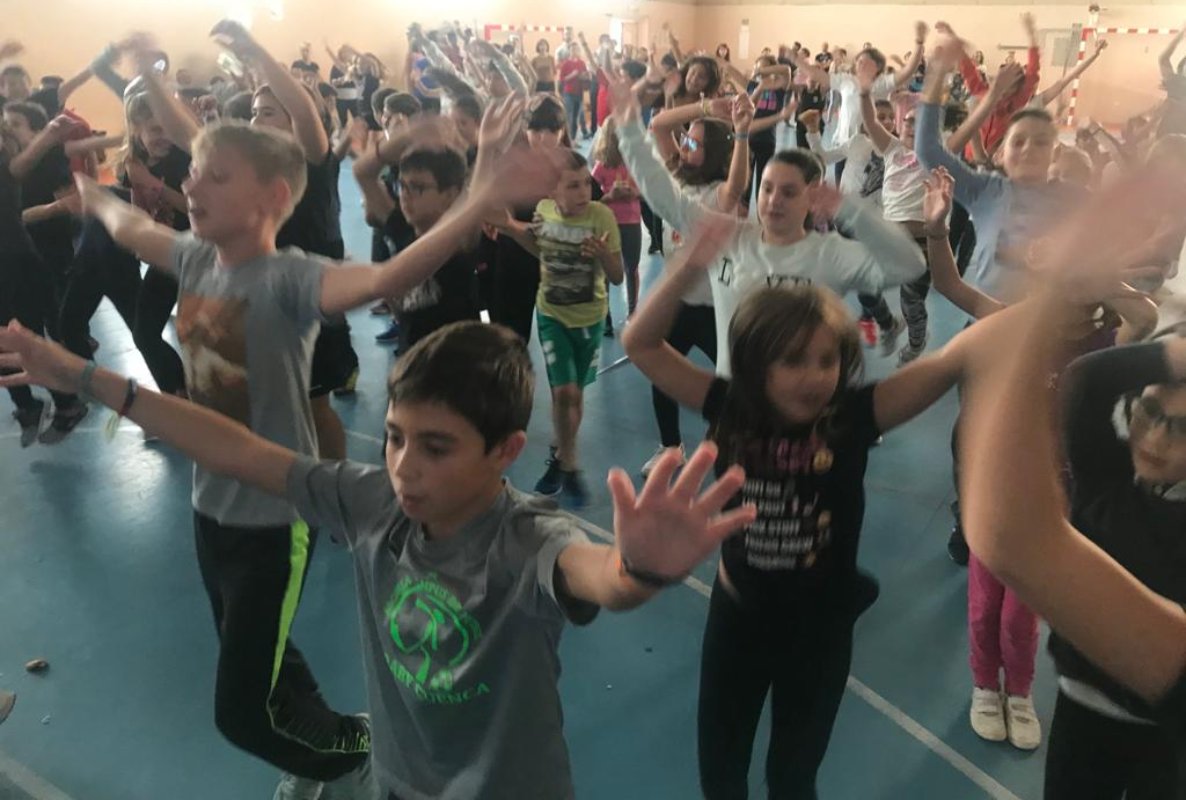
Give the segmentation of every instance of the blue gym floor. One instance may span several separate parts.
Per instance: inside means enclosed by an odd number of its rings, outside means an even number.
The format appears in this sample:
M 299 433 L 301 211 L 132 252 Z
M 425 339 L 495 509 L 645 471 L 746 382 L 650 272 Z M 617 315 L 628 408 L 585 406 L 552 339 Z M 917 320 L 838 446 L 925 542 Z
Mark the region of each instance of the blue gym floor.
M 18 693 L 16 707 L 0 728 L 0 798 L 90 800 L 267 800 L 278 772 L 227 744 L 214 729 L 212 698 L 217 643 L 192 550 L 189 462 L 164 445 L 144 443 L 140 430 L 126 423 L 110 442 L 102 432 L 108 413 L 97 409 L 64 443 L 21 450 L 6 393 L 0 401 L 0 689 Z M 823 798 L 1039 798 L 1045 750 L 1029 754 L 979 740 L 969 728 L 965 573 L 946 556 L 951 499 L 949 436 L 956 409 L 954 392 L 912 423 L 894 432 L 873 452 L 866 481 L 868 501 L 861 560 L 881 581 L 881 599 L 857 624 L 853 673 L 819 782 Z M 700 580 L 669 590 L 638 611 L 603 615 L 589 628 L 568 630 L 562 643 L 562 692 L 578 797 L 600 800 L 688 800 L 698 795 L 695 747 L 699 651 L 715 560 L 696 571 Z M 361 711 L 364 698 L 350 556 L 325 538 L 314 560 L 294 634 L 333 707 Z M 589 388 L 580 445 L 594 499 L 583 515 L 607 528 L 612 524 L 603 475 L 614 464 L 635 472 L 658 443 L 648 383 L 636 369 L 626 364 L 610 370 Z M 333 402 L 348 428 L 351 458 L 378 463 L 390 349 L 372 342 L 385 323 L 363 311 L 351 318 L 363 371 L 356 398 Z M 92 323 L 100 364 L 150 380 L 122 322 L 106 302 Z M 528 448 L 509 474 L 516 486 L 529 489 L 543 469 L 550 436 L 549 400 L 542 366 Z M 370 234 L 362 222 L 357 189 L 343 170 L 343 224 L 350 253 L 366 258 Z M 948 340 L 963 320 L 944 299 L 932 296 L 931 347 Z M 1051 663 L 1042 650 L 1034 694 L 1040 717 L 1048 725 L 1056 691 Z M 763 797 L 764 728 L 756 745 L 751 782 L 754 797 Z M 866 349 L 870 379 L 890 373 L 893 363 Z M 695 414 L 683 414 L 684 440 L 694 443 L 705 428 Z M 607 340 L 601 356 L 605 367 L 622 357 L 620 342 Z M 33 657 L 50 661 L 48 674 L 32 676 L 22 666 Z M 645 283 L 659 275 L 662 261 L 652 255 L 642 264 Z M 619 324 L 625 315 L 621 289 L 613 290 L 613 313 Z

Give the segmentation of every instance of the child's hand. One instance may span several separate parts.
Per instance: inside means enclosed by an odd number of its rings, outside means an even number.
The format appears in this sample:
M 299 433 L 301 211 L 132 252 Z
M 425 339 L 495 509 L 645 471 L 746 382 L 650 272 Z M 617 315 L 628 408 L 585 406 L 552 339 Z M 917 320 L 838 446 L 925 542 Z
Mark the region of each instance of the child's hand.
M 39 385 L 51 390 L 72 393 L 77 392 L 78 384 L 85 362 L 62 347 L 32 333 L 15 320 L 0 328 L 0 368 L 17 371 L 12 374 L 0 376 L 0 387 L 9 388 L 19 386 Z
M 250 33 L 241 23 L 227 18 L 219 22 L 212 28 L 210 35 L 216 43 L 228 50 L 245 62 L 252 60 L 263 50 Z
M 1095 51 L 1098 56 L 1101 52 L 1108 47 L 1108 41 L 1105 39 L 1098 39 L 1095 44 Z
M 74 178 L 80 200 L 83 214 L 88 215 L 94 215 L 103 204 L 113 200 L 112 195 L 105 191 L 102 186 L 93 179 L 83 173 L 75 173 Z
M 953 199 L 954 179 L 946 169 L 941 166 L 931 171 L 925 184 L 926 188 L 923 204 L 924 223 L 929 232 L 933 229 L 945 228 L 952 205 Z
M 534 203 L 550 194 L 556 187 L 566 163 L 565 151 L 557 149 L 553 152 L 544 152 L 533 150 L 525 146 L 515 146 L 506 152 L 488 172 L 486 177 L 470 189 L 488 209 L 500 209 Z
M 56 202 L 70 214 L 75 217 L 81 217 L 83 213 L 81 197 L 77 191 L 55 193 L 56 198 Z
M 788 94 L 787 99 L 780 114 L 781 121 L 788 123 L 793 119 L 798 108 L 798 100 L 794 95 Z M 818 111 L 812 111 L 816 116 L 816 128 L 818 131 Z
M 855 72 L 855 76 L 859 87 L 862 92 L 870 92 L 878 75 L 878 65 L 870 58 L 864 58 L 857 66 Z
M 609 85 L 609 100 L 616 123 L 620 126 L 628 125 L 640 115 L 639 102 L 633 90 L 633 86 L 628 77 L 620 77 L 611 81 Z
M 717 263 L 720 256 L 736 236 L 740 224 L 737 216 L 717 213 L 705 213 L 698 220 L 690 236 L 674 257 L 684 259 L 689 268 L 703 270 Z
M 581 255 L 586 258 L 594 258 L 598 260 L 604 260 L 608 258 L 610 254 L 608 243 L 609 234 L 607 232 L 602 234 L 587 237 L 582 243 L 581 248 Z
M 751 99 L 748 94 L 743 93 L 739 93 L 732 102 L 731 107 L 731 114 L 734 130 L 738 133 L 747 133 L 752 123 L 754 115 L 754 107 Z
M 61 143 L 68 141 L 77 135 L 85 132 L 87 126 L 83 122 L 67 115 L 62 114 L 50 121 L 47 127 L 50 134 L 56 142 Z
M 0 60 L 6 60 L 20 55 L 24 50 L 23 44 L 15 40 L 8 40 L 0 44 Z
M 804 125 L 807 130 L 812 133 L 819 133 L 820 129 L 821 113 L 819 109 L 806 109 L 798 117 L 799 122 Z
M 1012 95 L 1021 84 L 1025 76 L 1024 69 L 1020 64 L 1014 62 L 1003 64 L 990 88 L 990 97 L 995 101 Z
M 125 164 L 125 170 L 129 179 L 133 185 L 139 189 L 152 189 L 161 187 L 162 181 L 151 173 L 149 169 L 140 161 L 133 159 L 128 159 Z
M 524 118 L 525 100 L 520 96 L 512 93 L 501 100 L 490 104 L 483 115 L 479 130 L 479 149 L 488 151 L 492 155 L 496 156 L 506 151 L 514 142 L 523 126 Z
M 744 470 L 733 465 L 722 477 L 703 492 L 699 488 L 715 463 L 717 447 L 706 441 L 691 456 L 677 480 L 673 481 L 678 458 L 670 451 L 661 458 L 638 495 L 625 471 L 616 468 L 610 472 L 607 482 L 614 505 L 615 536 L 624 566 L 634 571 L 672 582 L 680 580 L 715 550 L 724 539 L 753 522 L 757 510 L 749 504 L 722 514 L 722 510 L 744 484 Z
M 815 221 L 830 220 L 836 216 L 843 201 L 843 196 L 837 188 L 821 181 L 808 188 L 811 202 L 811 212 Z

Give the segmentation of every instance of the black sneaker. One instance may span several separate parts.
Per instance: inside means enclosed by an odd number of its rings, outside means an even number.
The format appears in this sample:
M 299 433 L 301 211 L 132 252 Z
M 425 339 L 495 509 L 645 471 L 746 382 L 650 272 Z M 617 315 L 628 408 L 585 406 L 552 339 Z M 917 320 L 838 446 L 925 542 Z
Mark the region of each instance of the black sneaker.
M 400 332 L 400 328 L 398 322 L 393 321 L 386 330 L 375 336 L 376 343 L 385 344 L 396 342 L 399 340 Z
M 579 471 L 562 471 L 562 482 L 561 493 L 568 506 L 575 509 L 584 508 L 588 503 L 588 489 Z
M 61 442 L 69 433 L 73 431 L 89 412 L 89 406 L 81 401 L 64 409 L 55 409 L 51 424 L 39 435 L 38 440 L 41 444 L 51 445 Z
M 534 490 L 538 494 L 546 496 L 553 496 L 559 493 L 563 487 L 563 473 L 558 460 L 554 458 L 550 458 L 547 462 L 547 468 L 544 474 L 537 483 Z
M 968 566 L 969 556 L 969 549 L 962 529 L 962 525 L 957 521 L 953 526 L 947 546 L 948 553 L 952 561 L 958 565 L 964 567 Z
M 357 383 L 359 376 L 359 368 L 355 367 L 347 379 L 346 383 L 336 389 L 332 392 L 335 397 L 345 397 L 355 395 Z
M 603 336 L 610 339 L 614 338 L 615 332 L 614 327 L 611 320 L 607 320 L 606 324 L 603 331 Z
M 48 406 L 44 401 L 35 400 L 34 405 L 24 409 L 18 409 L 13 412 L 13 416 L 17 421 L 21 428 L 20 444 L 23 449 L 32 445 L 38 439 L 46 414 Z

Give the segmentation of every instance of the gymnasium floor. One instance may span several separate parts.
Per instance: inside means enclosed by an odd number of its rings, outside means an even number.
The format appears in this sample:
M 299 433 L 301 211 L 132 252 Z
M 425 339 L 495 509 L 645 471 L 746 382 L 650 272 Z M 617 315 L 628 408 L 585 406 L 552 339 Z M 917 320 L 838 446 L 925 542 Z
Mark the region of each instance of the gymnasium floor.
M 138 428 L 126 423 L 110 442 L 101 433 L 108 414 L 96 409 L 74 434 L 58 446 L 21 450 L 5 393 L 0 408 L 0 688 L 18 693 L 15 710 L 0 727 L 0 800 L 264 800 L 270 798 L 278 772 L 229 746 L 214 729 L 212 697 L 216 649 L 213 626 L 192 550 L 189 462 L 165 446 L 145 444 Z M 819 782 L 823 798 L 1040 798 L 1044 751 L 1028 754 L 978 740 L 966 723 L 970 686 L 965 619 L 966 573 L 945 554 L 951 493 L 949 435 L 957 407 L 953 393 L 909 425 L 890 434 L 872 456 L 866 481 L 868 499 L 861 562 L 881 580 L 881 600 L 858 622 L 853 673 Z M 562 644 L 562 692 L 578 797 L 600 800 L 689 800 L 697 796 L 695 741 L 699 649 L 714 563 L 702 566 L 688 585 L 671 589 L 640 610 L 622 615 L 603 614 L 590 628 L 568 630 Z M 364 697 L 349 554 L 323 538 L 312 566 L 294 634 L 334 708 L 361 711 Z M 603 526 L 612 524 L 604 473 L 614 463 L 636 471 L 657 444 L 647 381 L 628 364 L 608 370 L 589 390 L 581 441 L 594 498 L 584 515 Z M 361 311 L 351 319 L 363 370 L 358 395 L 335 404 L 348 429 L 351 458 L 378 462 L 390 350 L 371 341 L 383 323 Z M 150 379 L 121 321 L 106 302 L 92 324 L 101 364 Z M 528 448 L 509 474 L 517 487 L 530 489 L 543 467 L 550 431 L 546 380 L 541 366 Z M 343 223 L 350 253 L 369 254 L 369 233 L 360 218 L 357 188 L 343 170 Z M 945 300 L 932 296 L 931 346 L 948 340 L 963 320 Z M 1042 650 L 1034 694 L 1040 717 L 1048 725 L 1056 689 L 1051 664 Z M 757 743 L 751 778 L 754 797 L 763 797 L 764 728 Z M 893 364 L 867 350 L 869 377 L 887 375 Z M 696 441 L 705 425 L 687 412 L 682 419 L 686 441 Z M 42 657 L 52 665 L 44 677 L 25 674 L 24 663 Z M 606 367 L 623 355 L 616 339 L 601 351 Z M 662 263 L 652 256 L 642 266 L 647 281 L 658 275 Z M 624 318 L 622 295 L 614 290 L 614 319 Z

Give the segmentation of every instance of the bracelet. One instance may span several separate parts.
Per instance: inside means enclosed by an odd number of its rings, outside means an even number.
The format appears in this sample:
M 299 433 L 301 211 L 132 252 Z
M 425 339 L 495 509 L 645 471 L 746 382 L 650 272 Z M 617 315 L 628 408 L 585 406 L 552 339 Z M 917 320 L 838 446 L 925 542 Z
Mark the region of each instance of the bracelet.
M 620 573 L 630 578 L 646 587 L 659 590 L 681 583 L 687 576 L 670 577 L 632 567 L 623 555 L 619 552 Z
M 750 135 L 748 131 L 734 133 L 734 141 L 749 141 Z
M 947 239 L 949 235 L 949 230 L 945 228 L 943 230 L 939 231 L 924 230 L 924 234 L 927 239 L 935 239 L 933 240 Z
M 97 364 L 92 361 L 88 361 L 84 367 L 79 380 L 78 393 L 84 401 L 91 402 L 96 402 L 97 398 L 95 398 L 92 392 L 94 375 L 97 369 Z
M 117 412 L 117 418 L 125 418 L 130 411 L 138 395 L 138 382 L 133 378 L 128 378 L 125 396 L 122 407 Z

